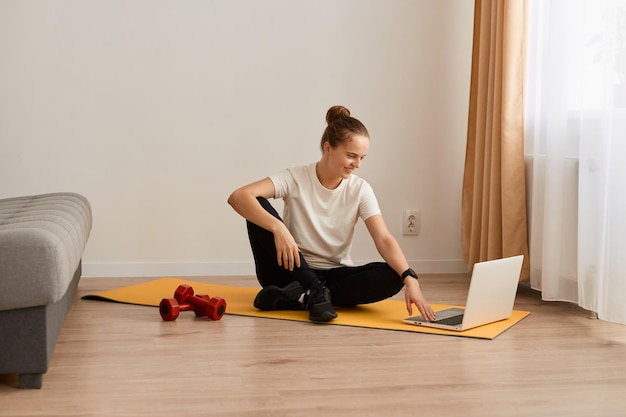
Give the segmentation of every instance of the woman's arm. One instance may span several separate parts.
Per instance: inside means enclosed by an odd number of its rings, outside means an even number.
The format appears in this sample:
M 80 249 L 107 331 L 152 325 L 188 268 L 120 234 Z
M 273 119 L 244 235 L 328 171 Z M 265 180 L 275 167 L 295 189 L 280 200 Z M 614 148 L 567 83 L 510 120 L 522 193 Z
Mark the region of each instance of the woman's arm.
M 278 227 L 281 222 L 265 210 L 258 202 L 257 197 L 263 197 L 267 199 L 274 197 L 274 186 L 272 182 L 268 177 L 264 179 L 244 186 L 234 191 L 228 198 L 228 202 L 236 212 L 249 221 L 265 229 L 273 232 Z
M 233 208 L 238 213 L 247 220 L 273 233 L 277 251 L 277 262 L 286 269 L 293 270 L 294 266 L 300 267 L 299 249 L 293 237 L 283 222 L 273 216 L 264 209 L 258 201 L 256 197 L 263 197 L 267 199 L 274 197 L 275 191 L 273 183 L 268 177 L 264 179 L 244 186 L 234 191 L 228 198 L 228 202 Z
M 383 258 L 399 276 L 410 267 L 397 241 L 389 231 L 383 218 L 382 215 L 375 215 L 368 218 L 365 223 L 379 253 Z M 412 277 L 407 277 L 404 279 L 405 289 L 405 299 L 408 313 L 412 314 L 412 305 L 415 304 L 421 314 L 426 320 L 431 321 L 435 319 L 435 315 L 432 309 L 425 299 L 420 288 L 419 282 Z

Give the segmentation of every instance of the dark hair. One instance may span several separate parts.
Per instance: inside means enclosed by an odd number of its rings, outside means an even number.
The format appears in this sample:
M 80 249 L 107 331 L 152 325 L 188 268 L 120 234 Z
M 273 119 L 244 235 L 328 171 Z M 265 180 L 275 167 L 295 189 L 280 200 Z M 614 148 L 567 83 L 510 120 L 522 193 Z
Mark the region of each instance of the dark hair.
M 332 148 L 349 141 L 355 135 L 361 135 L 369 138 L 369 134 L 365 126 L 358 120 L 350 116 L 350 111 L 344 106 L 337 105 L 332 107 L 327 111 L 326 118 L 327 126 L 323 133 L 320 145 L 322 149 L 325 142 L 328 142 Z

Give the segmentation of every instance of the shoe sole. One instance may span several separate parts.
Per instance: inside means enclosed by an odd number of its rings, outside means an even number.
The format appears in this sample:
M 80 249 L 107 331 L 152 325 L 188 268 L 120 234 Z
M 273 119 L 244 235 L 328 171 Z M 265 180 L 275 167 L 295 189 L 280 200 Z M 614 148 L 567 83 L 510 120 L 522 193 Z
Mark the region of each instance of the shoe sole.
M 337 317 L 337 315 L 335 312 L 334 314 L 328 311 L 324 311 L 323 313 L 317 316 L 309 315 L 309 320 L 313 322 L 327 322 L 331 321 Z

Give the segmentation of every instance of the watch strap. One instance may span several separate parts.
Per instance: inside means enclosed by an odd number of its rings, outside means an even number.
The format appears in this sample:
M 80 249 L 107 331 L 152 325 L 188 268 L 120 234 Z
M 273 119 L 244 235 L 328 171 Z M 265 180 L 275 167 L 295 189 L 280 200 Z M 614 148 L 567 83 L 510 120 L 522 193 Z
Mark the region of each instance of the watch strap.
M 406 277 L 410 276 L 416 279 L 417 281 L 418 277 L 417 274 L 415 272 L 412 268 L 409 268 L 403 272 L 401 276 L 403 282 Z

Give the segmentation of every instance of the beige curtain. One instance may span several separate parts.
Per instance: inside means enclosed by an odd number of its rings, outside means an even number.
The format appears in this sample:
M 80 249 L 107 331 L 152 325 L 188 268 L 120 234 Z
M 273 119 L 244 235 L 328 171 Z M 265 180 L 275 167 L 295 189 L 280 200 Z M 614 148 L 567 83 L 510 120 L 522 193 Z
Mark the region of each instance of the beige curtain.
M 526 255 L 521 278 L 527 279 L 529 274 L 524 157 L 524 87 L 525 61 L 526 0 L 475 0 L 475 9 L 467 144 L 462 199 L 462 240 L 464 259 L 471 269 L 476 262 L 521 254 Z

